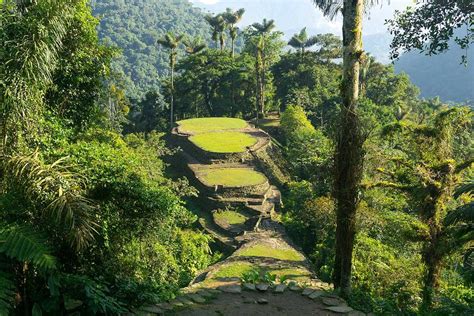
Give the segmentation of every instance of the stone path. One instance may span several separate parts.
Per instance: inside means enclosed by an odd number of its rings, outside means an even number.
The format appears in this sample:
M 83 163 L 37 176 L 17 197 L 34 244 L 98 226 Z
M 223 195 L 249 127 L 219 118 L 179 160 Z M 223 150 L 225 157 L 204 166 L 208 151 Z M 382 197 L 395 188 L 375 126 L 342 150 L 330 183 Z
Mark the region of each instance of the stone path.
M 350 308 L 345 301 L 331 293 L 331 286 L 317 279 L 310 267 L 309 261 L 299 249 L 293 245 L 286 234 L 284 228 L 275 219 L 281 206 L 281 196 L 279 190 L 267 180 L 264 184 L 246 187 L 228 187 L 217 185 L 211 188 L 199 180 L 199 172 L 206 168 L 249 168 L 263 173 L 269 178 L 273 178 L 272 174 L 284 174 L 279 170 L 263 170 L 259 156 L 271 157 L 272 151 L 270 137 L 261 130 L 249 126 L 239 131 L 249 134 L 258 139 L 257 144 L 242 153 L 222 154 L 206 153 L 187 140 L 190 134 L 181 134 L 178 127 L 172 131 L 172 143 L 182 148 L 177 166 L 196 188 L 200 191 L 198 203 L 201 207 L 200 214 L 202 227 L 215 238 L 222 250 L 230 255 L 224 260 L 201 272 L 188 288 L 182 289 L 180 296 L 170 302 L 149 306 L 144 306 L 135 313 L 142 315 L 329 315 L 341 314 L 356 315 L 365 315 Z M 229 209 L 238 208 L 238 219 L 244 217 L 245 221 L 230 225 L 212 212 L 225 208 Z M 264 164 L 278 168 L 275 164 L 268 161 Z

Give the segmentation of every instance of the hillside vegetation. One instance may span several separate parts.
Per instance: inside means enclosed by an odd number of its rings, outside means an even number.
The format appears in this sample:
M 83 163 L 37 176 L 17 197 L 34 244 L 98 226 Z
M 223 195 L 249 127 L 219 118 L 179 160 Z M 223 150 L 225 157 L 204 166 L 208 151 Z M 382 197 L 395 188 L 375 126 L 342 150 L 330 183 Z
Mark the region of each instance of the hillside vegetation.
M 344 1 L 342 12 L 330 1 L 311 1 L 326 13 L 342 13 L 345 41 L 331 34 L 314 34 L 303 27 L 286 40 L 274 20 L 264 19 L 242 29 L 236 27 L 246 10 L 228 10 L 204 17 L 185 0 L 129 1 L 48 0 L 34 1 L 0 0 L 0 219 L 0 315 L 210 315 L 306 315 L 310 314 L 387 315 L 474 315 L 474 111 L 468 106 L 420 97 L 420 90 L 406 75 L 362 52 L 362 5 L 373 2 L 361 0 Z M 398 13 L 390 23 L 396 36 L 394 55 L 407 48 L 439 53 L 450 49 L 447 40 L 458 23 L 472 21 L 472 2 L 419 1 L 415 10 Z M 93 8 L 105 18 L 99 28 L 103 41 L 97 30 L 100 21 L 92 15 Z M 464 47 L 473 40 L 469 35 L 456 44 Z M 445 86 L 467 84 L 456 80 Z M 431 32 L 419 33 L 419 24 Z M 123 46 L 122 56 L 115 45 Z
M 140 0 L 129 1 L 119 0 L 95 0 L 93 4 L 93 14 L 101 20 L 98 28 L 99 36 L 103 41 L 120 49 L 123 54 L 112 63 L 112 69 L 122 76 L 123 84 L 129 97 L 140 99 L 150 90 L 159 90 L 161 81 L 168 73 L 168 53 L 158 46 L 157 40 L 169 31 L 194 37 L 200 36 L 206 43 L 210 41 L 209 28 L 200 9 L 194 7 L 186 0 L 162 0 L 158 1 Z

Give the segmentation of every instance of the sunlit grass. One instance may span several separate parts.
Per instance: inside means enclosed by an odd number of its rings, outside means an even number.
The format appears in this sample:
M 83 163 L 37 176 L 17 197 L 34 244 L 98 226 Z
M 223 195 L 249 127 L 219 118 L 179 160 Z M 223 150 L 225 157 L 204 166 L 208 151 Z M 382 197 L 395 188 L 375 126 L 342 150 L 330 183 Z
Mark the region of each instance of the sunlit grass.
M 263 184 L 266 180 L 264 175 L 251 169 L 245 168 L 221 168 L 223 169 L 211 168 L 213 169 L 202 170 L 198 173 L 198 177 L 201 182 L 208 186 L 212 186 L 221 185 L 225 187 L 242 187 Z
M 294 261 L 301 261 L 305 259 L 300 253 L 293 249 L 289 248 L 272 248 L 265 244 L 258 244 L 244 249 L 237 254 L 240 256 L 247 256 L 264 257 L 273 258 L 281 260 Z
M 229 225 L 240 225 L 245 223 L 248 218 L 245 216 L 237 212 L 229 210 L 224 210 L 226 211 L 219 211 L 214 213 L 214 216 L 215 220 L 225 223 Z
M 219 131 L 237 129 L 242 129 L 247 126 L 247 122 L 243 120 L 234 118 L 220 118 L 213 117 L 209 118 L 198 118 L 179 121 L 177 123 L 181 132 L 186 133 L 193 133 L 191 134 L 204 133 L 214 131 Z
M 311 277 L 311 273 L 307 270 L 299 268 L 286 268 L 284 269 L 270 269 L 268 272 L 275 275 L 280 279 L 283 277 L 287 279 L 293 280 L 296 281 L 301 281 L 309 279 Z
M 220 278 L 241 277 L 246 273 L 254 269 L 254 268 L 253 264 L 246 262 L 236 262 L 238 263 L 233 263 L 226 265 L 222 267 L 214 274 L 213 278 Z
M 208 133 L 198 134 L 190 137 L 189 140 L 197 146 L 208 152 L 221 153 L 238 153 L 243 152 L 249 147 L 253 146 L 257 141 L 257 139 L 247 134 L 239 132 L 214 132 Z

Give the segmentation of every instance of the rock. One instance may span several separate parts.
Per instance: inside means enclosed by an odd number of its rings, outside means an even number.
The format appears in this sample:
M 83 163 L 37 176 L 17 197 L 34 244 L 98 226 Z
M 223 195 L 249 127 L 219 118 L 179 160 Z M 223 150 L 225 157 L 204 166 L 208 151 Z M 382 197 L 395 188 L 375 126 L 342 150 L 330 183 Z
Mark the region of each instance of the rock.
M 208 291 L 204 290 L 200 290 L 197 292 L 195 292 L 199 295 L 205 298 L 213 298 L 215 295 Z
M 268 300 L 263 298 L 259 298 L 257 301 L 258 304 L 263 304 L 261 305 L 268 304 Z
M 351 307 L 343 305 L 339 306 L 334 306 L 326 307 L 326 310 L 329 310 L 338 313 L 348 313 L 354 310 Z
M 256 285 L 256 289 L 262 292 L 264 292 L 268 290 L 269 286 L 270 285 L 263 283 L 258 284 Z
M 163 310 L 157 306 L 153 305 L 148 305 L 150 306 L 145 306 L 140 309 L 142 311 L 143 311 L 156 314 L 162 314 L 163 312 Z
M 305 288 L 302 293 L 302 295 L 307 296 L 314 292 L 315 290 L 311 288 Z
M 322 300 L 322 302 L 324 305 L 333 306 L 343 305 L 347 306 L 346 302 L 342 299 L 340 298 L 324 297 Z
M 311 299 L 315 299 L 321 297 L 324 293 L 323 291 L 317 290 L 315 291 L 309 295 L 307 296 Z
M 350 312 L 346 315 L 351 316 L 366 316 L 366 314 L 362 312 L 357 310 L 354 310 Z
M 206 291 L 212 294 L 216 295 L 222 293 L 222 291 L 215 289 L 206 289 Z
M 244 304 L 255 304 L 258 302 L 253 299 L 249 298 L 248 298 L 244 298 L 243 301 Z
M 302 290 L 301 287 L 300 287 L 296 285 L 291 285 L 293 286 L 289 286 L 289 288 L 292 292 L 293 291 L 297 292 Z
M 183 296 L 184 297 L 178 297 L 177 300 L 178 300 L 184 304 L 185 305 L 189 306 L 195 304 L 192 301 L 187 298 Z
M 157 305 L 156 306 L 166 311 L 174 310 L 173 309 L 173 308 L 170 304 L 166 303 L 162 303 Z
M 156 316 L 156 314 L 148 312 L 142 311 L 135 311 L 133 315 L 140 316 Z M 74 316 L 76 316 L 75 314 Z
M 277 293 L 282 293 L 286 290 L 287 286 L 286 284 L 278 284 L 275 288 L 274 292 Z
M 243 287 L 245 290 L 255 291 L 256 289 L 256 288 L 255 284 L 249 283 L 245 283 L 244 282 Z
M 206 302 L 206 300 L 201 296 L 197 294 L 188 294 L 187 296 L 193 301 L 196 303 L 202 304 Z
M 227 286 L 220 286 L 218 289 L 222 291 L 227 293 L 240 294 L 242 291 L 242 289 L 240 285 L 229 285 Z
M 182 307 L 185 305 L 182 302 L 176 299 L 176 300 L 171 301 L 170 304 L 174 307 Z

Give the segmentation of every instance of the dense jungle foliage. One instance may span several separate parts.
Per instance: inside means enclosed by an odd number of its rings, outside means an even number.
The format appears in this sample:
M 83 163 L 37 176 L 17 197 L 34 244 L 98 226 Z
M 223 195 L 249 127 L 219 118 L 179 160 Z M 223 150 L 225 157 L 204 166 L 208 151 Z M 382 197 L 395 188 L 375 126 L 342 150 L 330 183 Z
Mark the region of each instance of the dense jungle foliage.
M 121 55 L 112 62 L 112 69 L 119 74 L 128 96 L 132 98 L 141 98 L 150 90 L 157 90 L 163 77 L 168 73 L 168 55 L 155 42 L 167 32 L 183 33 L 192 38 L 200 37 L 207 43 L 211 40 L 204 14 L 200 9 L 194 7 L 186 0 L 169 0 L 153 1 L 141 0 L 132 2 L 112 0 L 96 0 L 92 2 L 93 14 L 101 20 L 98 28 L 99 36 L 104 42 L 121 49 Z
M 241 30 L 232 30 L 232 11 L 208 19 L 187 1 L 135 1 L 132 7 L 118 1 L 57 0 L 29 1 L 0 1 L 0 281 L 0 314 L 55 315 L 77 312 L 86 315 L 118 314 L 145 303 L 163 301 L 174 297 L 179 288 L 187 286 L 197 272 L 220 259 L 221 254 L 211 248 L 212 238 L 196 227 L 197 218 L 187 200 L 199 193 L 183 178 L 176 178 L 164 161 L 172 158 L 173 152 L 167 147 L 163 136 L 170 131 L 170 108 L 175 109 L 171 120 L 207 116 L 241 117 L 252 121 L 269 132 L 283 159 L 277 162 L 292 178 L 281 187 L 285 207 L 279 217 L 293 239 L 306 252 L 319 278 L 330 283 L 333 275 L 336 222 L 336 202 L 333 196 L 334 176 L 334 153 L 340 129 L 338 118 L 341 111 L 341 39 L 323 33 L 311 38 L 304 29 L 287 43 L 272 21 L 265 20 Z M 358 309 L 383 315 L 472 315 L 474 303 L 473 141 L 472 108 L 443 104 L 437 99 L 419 99 L 419 89 L 405 76 L 365 55 L 361 66 L 359 112 L 365 160 L 357 209 L 350 304 Z M 271 115 L 280 119 L 276 127 L 260 124 L 260 118 Z M 228 44 L 232 36 L 240 47 L 234 54 Z M 204 46 L 211 39 L 216 42 L 209 47 Z

